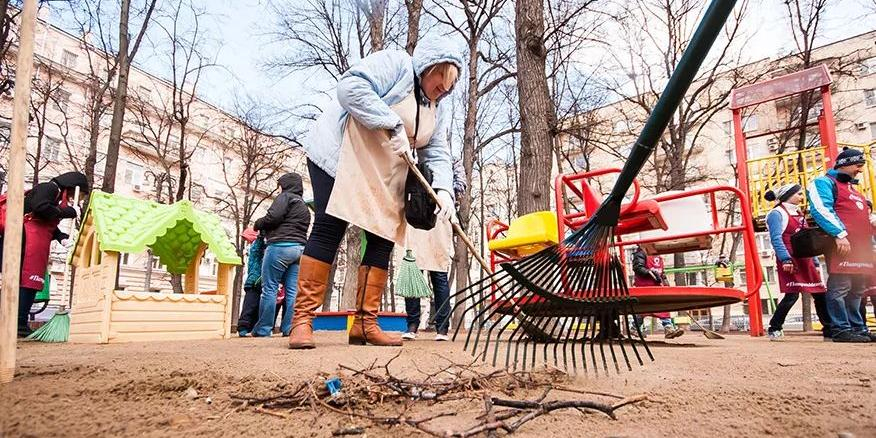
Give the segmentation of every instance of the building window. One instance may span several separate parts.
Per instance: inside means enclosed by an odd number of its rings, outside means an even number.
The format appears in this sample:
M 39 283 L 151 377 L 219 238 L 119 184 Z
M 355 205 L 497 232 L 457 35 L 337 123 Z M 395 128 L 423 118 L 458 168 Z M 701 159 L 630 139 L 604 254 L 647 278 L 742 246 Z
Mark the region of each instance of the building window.
M 758 119 L 756 115 L 751 115 L 744 117 L 742 121 L 743 125 L 743 132 L 747 132 L 756 131 L 758 128 Z
M 626 121 L 625 120 L 621 120 L 616 122 L 615 123 L 613 129 L 614 134 L 615 133 L 621 133 L 628 132 L 628 125 Z
M 66 112 L 68 108 L 71 94 L 64 90 L 59 88 L 55 90 L 53 94 L 53 98 L 55 101 L 60 111 Z
M 132 266 L 133 258 L 129 253 L 122 253 L 121 256 L 121 264 L 124 266 Z
M 76 67 L 76 64 L 78 56 L 74 53 L 68 50 L 62 50 L 61 63 L 65 66 L 72 69 Z
M 876 122 L 872 122 L 871 124 L 870 122 L 871 139 L 876 139 Z
M 57 162 L 60 156 L 61 142 L 60 140 L 52 138 L 46 138 L 45 145 L 42 154 L 43 158 L 48 162 Z
M 766 281 L 769 283 L 775 283 L 776 281 L 776 267 L 774 266 L 767 266 L 766 269 Z
M 743 287 L 747 286 L 746 269 L 742 268 L 737 271 L 739 276 L 739 280 L 738 284 Z
M 152 91 L 152 90 L 147 87 L 141 85 L 137 87 L 137 97 L 142 100 L 147 101 L 151 101 Z
M 876 106 L 876 89 L 867 89 L 869 90 L 864 90 L 864 97 L 865 105 L 868 107 L 872 107 Z
M 726 135 L 732 137 L 734 133 L 733 125 L 733 121 L 732 120 L 723 122 L 723 129 Z
M 861 76 L 865 76 L 873 74 L 876 74 L 876 57 L 872 57 L 862 61 L 862 69 Z
M 141 190 L 144 182 L 144 170 L 142 166 L 133 163 L 127 162 L 124 172 L 124 183 L 133 188 L 133 190 L 137 191 Z

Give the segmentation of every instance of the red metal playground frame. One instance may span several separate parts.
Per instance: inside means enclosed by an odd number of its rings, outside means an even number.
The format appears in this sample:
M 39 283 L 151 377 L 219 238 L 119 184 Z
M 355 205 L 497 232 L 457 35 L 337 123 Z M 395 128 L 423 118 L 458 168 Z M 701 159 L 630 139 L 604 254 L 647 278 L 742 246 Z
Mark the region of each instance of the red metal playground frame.
M 640 198 L 640 183 L 634 180 L 634 190 L 631 200 L 623 206 L 614 244 L 622 255 L 626 246 L 701 237 L 712 237 L 727 233 L 742 233 L 746 274 L 746 287 L 745 291 L 735 288 L 694 286 L 654 287 L 629 287 L 630 296 L 637 298 L 637 302 L 633 307 L 633 313 L 649 313 L 698 309 L 730 304 L 754 297 L 753 305 L 749 305 L 750 330 L 751 336 L 760 336 L 764 334 L 759 292 L 763 279 L 762 269 L 758 258 L 751 213 L 743 208 L 741 224 L 724 226 L 720 222 L 717 212 L 719 194 L 737 198 L 741 205 L 747 205 L 746 195 L 739 188 L 723 185 L 663 194 L 646 199 Z M 601 201 L 588 181 L 596 177 L 621 171 L 618 169 L 601 169 L 593 171 L 558 176 L 555 181 L 555 194 L 558 231 L 560 238 L 584 225 L 595 211 Z M 658 238 L 623 239 L 626 234 L 667 227 L 660 214 L 659 204 L 663 202 L 692 197 L 706 197 L 710 205 L 711 217 L 710 228 L 699 231 L 665 235 Z M 508 226 L 494 220 L 485 225 L 489 241 L 495 239 L 508 230 Z M 500 264 L 516 260 L 515 256 L 499 251 L 491 251 L 490 261 L 493 271 Z M 563 254 L 569 254 L 577 249 L 565 247 L 560 243 Z M 575 291 L 567 290 L 568 295 L 575 295 Z M 525 305 L 529 303 L 517 302 L 513 304 Z M 569 201 L 576 198 L 579 202 Z M 507 303 L 498 303 L 501 307 Z

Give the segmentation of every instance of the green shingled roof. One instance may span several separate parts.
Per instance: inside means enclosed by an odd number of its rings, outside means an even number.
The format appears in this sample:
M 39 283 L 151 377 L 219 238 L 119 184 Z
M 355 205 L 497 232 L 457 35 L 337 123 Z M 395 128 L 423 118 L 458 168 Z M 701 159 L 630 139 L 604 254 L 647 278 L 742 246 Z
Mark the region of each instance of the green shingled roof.
M 190 201 L 181 201 L 168 205 L 96 191 L 91 194 L 87 214 L 91 215 L 99 245 L 102 251 L 114 251 L 124 253 L 140 253 L 150 248 L 170 273 L 183 274 L 190 262 L 194 258 L 201 243 L 205 243 L 220 263 L 239 265 L 241 261 L 223 228 L 217 215 L 197 210 Z

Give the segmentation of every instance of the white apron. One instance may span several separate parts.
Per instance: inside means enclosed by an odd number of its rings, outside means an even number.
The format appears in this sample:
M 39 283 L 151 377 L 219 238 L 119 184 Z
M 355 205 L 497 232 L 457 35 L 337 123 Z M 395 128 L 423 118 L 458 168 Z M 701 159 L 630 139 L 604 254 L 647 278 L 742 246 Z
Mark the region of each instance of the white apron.
M 400 245 L 404 245 L 407 225 L 404 214 L 404 189 L 408 168 L 403 158 L 396 155 L 385 144 L 389 139 L 390 131 L 381 129 L 369 130 L 351 115 L 347 119 L 333 190 L 326 209 L 326 213 Z M 414 138 L 417 108 L 416 96 L 412 93 L 399 103 L 391 107 L 400 116 L 413 147 L 419 148 L 428 144 L 435 128 L 435 107 L 420 106 L 419 125 L 416 142 Z
M 435 227 L 431 230 L 421 230 L 407 226 L 407 243 L 405 247 L 413 252 L 417 267 L 422 270 L 440 272 L 449 272 L 451 267 L 453 255 L 453 232 L 451 223 L 447 220 L 438 220 Z

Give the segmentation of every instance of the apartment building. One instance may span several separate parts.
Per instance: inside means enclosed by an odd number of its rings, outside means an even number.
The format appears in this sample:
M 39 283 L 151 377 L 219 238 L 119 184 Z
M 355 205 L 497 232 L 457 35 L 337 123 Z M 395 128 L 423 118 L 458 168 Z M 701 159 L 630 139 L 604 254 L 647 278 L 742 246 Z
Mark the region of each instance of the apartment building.
M 180 148 L 181 134 L 179 123 L 170 115 L 175 91 L 172 83 L 135 65 L 131 70 L 128 88 L 128 101 L 116 176 L 115 193 L 165 203 L 175 198 L 180 170 L 180 153 L 185 155 L 190 175 L 182 194 L 202 209 L 218 213 L 233 240 L 242 228 L 252 224 L 242 224 L 232 205 L 241 202 L 245 195 L 242 183 L 247 160 L 259 159 L 241 154 L 241 142 L 261 142 L 272 160 L 257 184 L 250 184 L 249 196 L 256 199 L 267 198 L 258 208 L 253 218 L 258 218 L 270 204 L 276 178 L 263 177 L 295 170 L 307 178 L 304 153 L 287 141 L 258 135 L 236 116 L 196 95 L 187 107 L 189 121 L 186 127 L 185 147 Z M 98 77 L 105 74 L 104 53 L 89 43 L 89 36 L 74 35 L 50 23 L 41 15 L 37 25 L 35 40 L 35 72 L 32 96 L 32 115 L 27 144 L 28 152 L 25 187 L 70 170 L 84 171 L 93 129 L 97 134 L 97 154 L 94 169 L 95 187 L 101 187 L 112 114 L 111 102 L 95 126 L 90 107 Z M 170 277 L 159 263 L 145 254 L 122 254 L 119 288 L 144 288 L 147 262 L 151 264 L 150 290 L 171 290 Z M 66 263 L 67 248 L 55 242 L 52 249 L 52 307 L 69 302 Z M 11 93 L 0 97 L 0 153 L 8 147 L 12 97 Z M 201 289 L 214 289 L 217 265 L 208 250 L 202 265 Z M 63 221 L 60 227 L 69 230 L 73 222 Z M 305 198 L 309 197 L 309 184 L 305 183 Z M 14 46 L 9 55 L 15 60 L 16 51 Z M 0 179 L 5 187 L 5 169 L 0 169 L 4 174 Z M 108 91 L 104 104 L 110 99 Z

